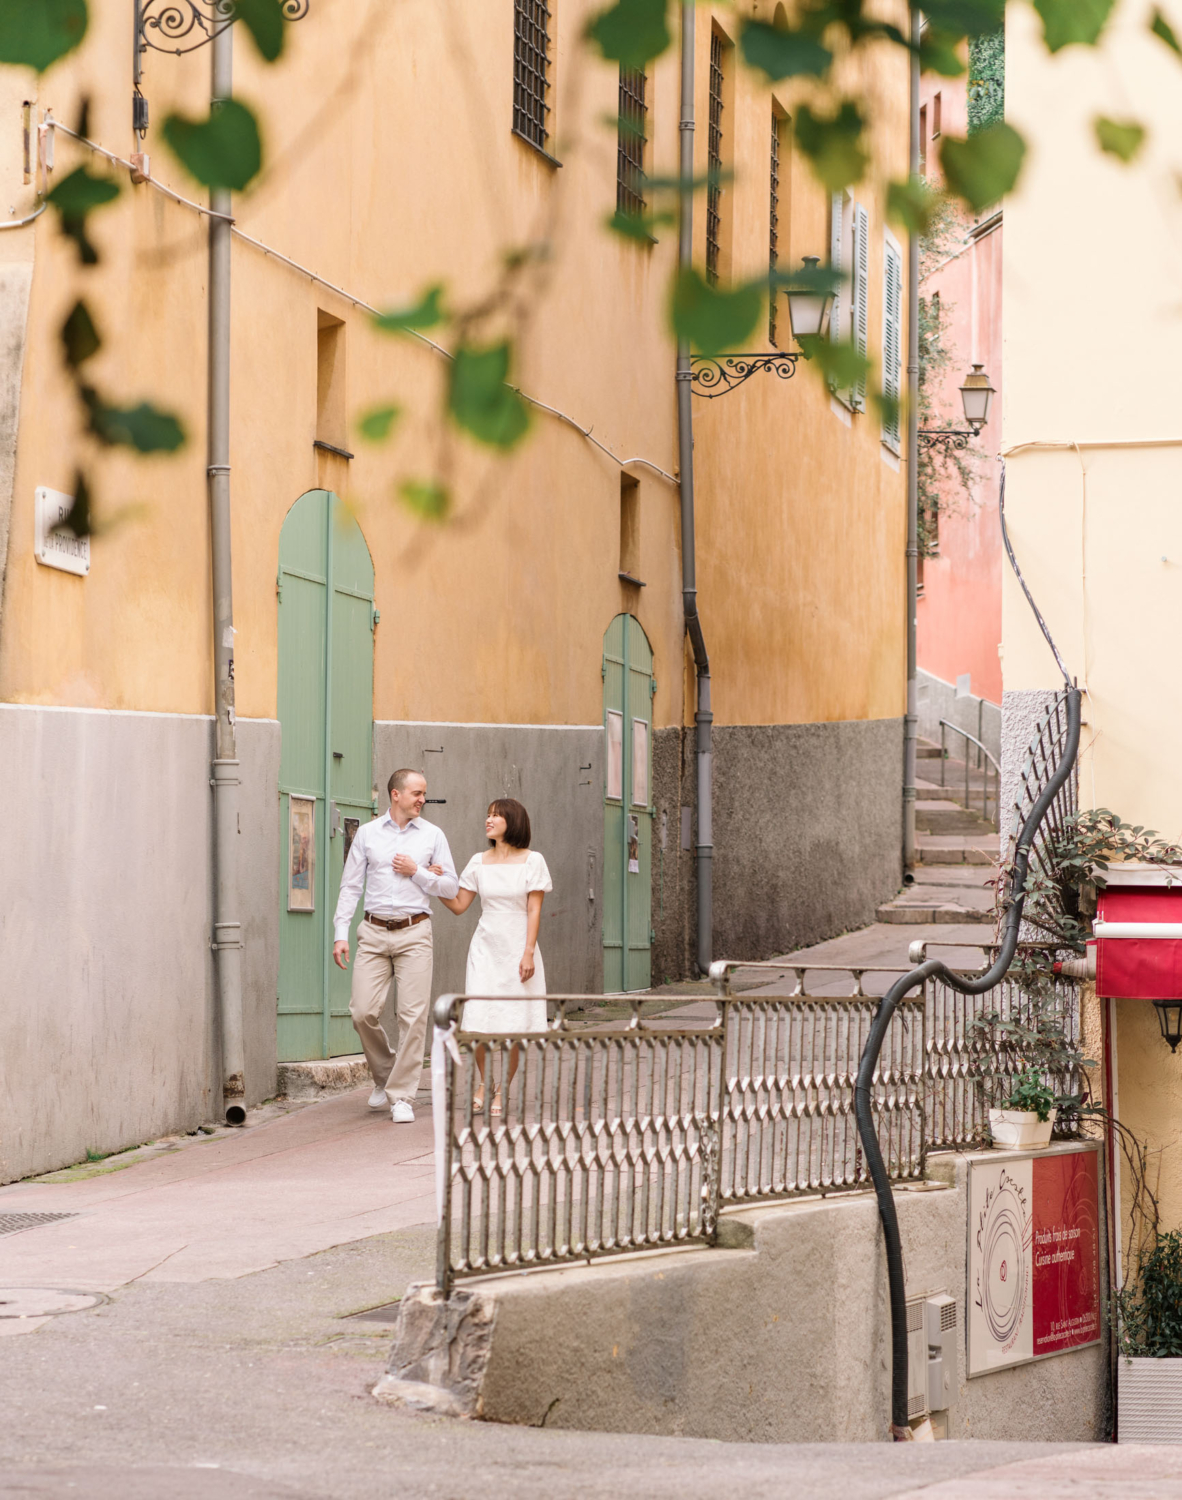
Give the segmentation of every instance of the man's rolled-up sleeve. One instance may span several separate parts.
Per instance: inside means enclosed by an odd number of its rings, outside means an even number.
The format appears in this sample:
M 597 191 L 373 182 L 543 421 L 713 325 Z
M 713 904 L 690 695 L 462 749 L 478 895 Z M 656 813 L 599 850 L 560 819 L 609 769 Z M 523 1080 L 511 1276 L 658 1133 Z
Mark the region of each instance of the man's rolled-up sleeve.
M 419 865 L 412 879 L 427 894 L 441 898 L 454 899 L 458 892 L 459 882 L 448 843 L 442 832 L 437 830 L 435 842 L 430 863 L 440 865 L 443 873 L 437 876 L 423 865 Z
M 364 830 L 359 830 L 353 839 L 343 872 L 334 919 L 334 941 L 347 941 L 353 916 L 365 883 L 366 863 Z

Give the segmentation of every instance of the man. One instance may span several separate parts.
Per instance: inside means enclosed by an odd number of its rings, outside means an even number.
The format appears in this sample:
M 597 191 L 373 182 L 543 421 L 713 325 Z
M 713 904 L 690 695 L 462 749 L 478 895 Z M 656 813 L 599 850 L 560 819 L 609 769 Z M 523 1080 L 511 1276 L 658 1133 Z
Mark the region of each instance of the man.
M 364 885 L 364 918 L 359 928 L 357 953 L 352 975 L 350 1012 L 375 1085 L 368 1103 L 372 1109 L 390 1106 L 393 1123 L 410 1123 L 421 1070 L 432 985 L 433 945 L 429 895 L 455 898 L 459 883 L 445 835 L 421 816 L 428 784 L 420 771 L 399 768 L 389 779 L 390 812 L 362 827 L 354 837 L 344 869 L 334 921 L 334 961 L 344 970 L 349 964 L 348 931 Z M 380 1020 L 392 973 L 395 979 L 400 1042 L 395 1056 Z M 431 873 L 431 864 L 441 868 L 442 874 Z

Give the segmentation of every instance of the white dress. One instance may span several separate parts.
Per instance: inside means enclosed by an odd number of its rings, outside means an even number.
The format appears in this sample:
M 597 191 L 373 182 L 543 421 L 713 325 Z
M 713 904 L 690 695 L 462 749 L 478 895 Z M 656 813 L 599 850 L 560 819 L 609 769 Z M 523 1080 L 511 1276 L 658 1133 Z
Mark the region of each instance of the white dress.
M 529 892 L 550 892 L 554 887 L 543 855 L 531 850 L 523 862 L 485 864 L 482 853 L 471 857 L 460 878 L 460 888 L 475 892 L 481 900 L 481 915 L 468 952 L 465 990 L 469 995 L 514 997 L 543 996 L 547 993 L 541 949 L 535 948 L 535 973 L 524 985 L 518 969 L 526 945 Z M 545 999 L 511 1001 L 471 1000 L 464 1006 L 463 1030 L 487 1034 L 545 1031 L 547 1022 Z

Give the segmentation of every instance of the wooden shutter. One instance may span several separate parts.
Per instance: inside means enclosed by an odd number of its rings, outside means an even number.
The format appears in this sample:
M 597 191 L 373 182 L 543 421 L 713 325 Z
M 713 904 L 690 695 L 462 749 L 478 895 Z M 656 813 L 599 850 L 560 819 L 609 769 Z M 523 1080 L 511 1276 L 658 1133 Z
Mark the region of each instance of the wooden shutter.
M 884 395 L 894 401 L 896 410 L 883 421 L 882 440 L 895 452 L 899 452 L 900 432 L 898 405 L 900 394 L 901 339 L 901 252 L 888 238 L 884 242 L 884 302 L 882 356 L 882 378 Z
M 830 262 L 834 273 L 840 273 L 842 268 L 844 201 L 844 194 L 839 192 L 832 195 L 831 204 L 831 229 Z M 834 295 L 830 319 L 829 335 L 832 342 L 840 342 L 842 338 L 842 312 L 844 304 L 843 288 L 838 288 Z
M 868 302 L 868 213 L 861 204 L 853 204 L 853 246 L 852 291 L 853 296 L 851 337 L 859 353 L 865 355 L 867 350 Z M 866 403 L 866 381 L 862 378 L 853 390 L 851 403 L 856 410 L 864 410 Z

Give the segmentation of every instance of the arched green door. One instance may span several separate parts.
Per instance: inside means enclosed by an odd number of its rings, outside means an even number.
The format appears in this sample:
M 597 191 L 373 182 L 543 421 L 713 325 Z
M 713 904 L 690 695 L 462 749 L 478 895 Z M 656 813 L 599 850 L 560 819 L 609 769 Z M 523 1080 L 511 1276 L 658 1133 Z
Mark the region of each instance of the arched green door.
M 604 637 L 605 825 L 603 929 L 605 992 L 644 990 L 651 984 L 652 745 L 653 653 L 645 633 L 636 618 L 622 613 L 613 620 Z
M 282 736 L 280 777 L 281 877 L 278 1056 L 282 1062 L 351 1054 L 359 1048 L 349 1017 L 349 975 L 331 963 L 332 922 L 347 846 L 358 825 L 373 817 L 372 750 L 374 568 L 361 528 L 332 492 L 313 489 L 299 498 L 284 519 L 279 548 L 279 714 Z M 350 943 L 354 953 L 359 906 Z

